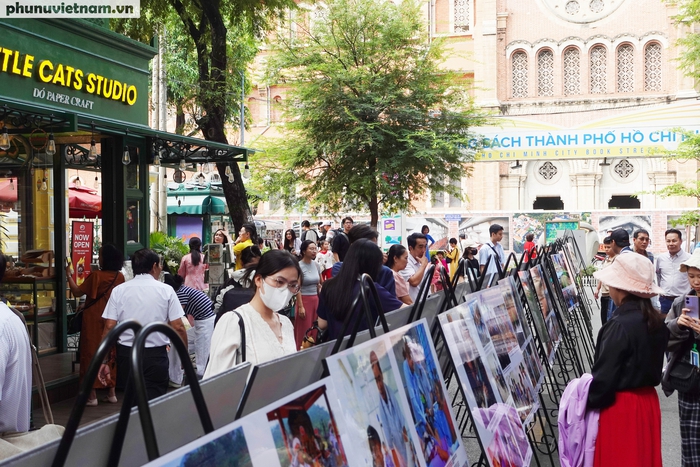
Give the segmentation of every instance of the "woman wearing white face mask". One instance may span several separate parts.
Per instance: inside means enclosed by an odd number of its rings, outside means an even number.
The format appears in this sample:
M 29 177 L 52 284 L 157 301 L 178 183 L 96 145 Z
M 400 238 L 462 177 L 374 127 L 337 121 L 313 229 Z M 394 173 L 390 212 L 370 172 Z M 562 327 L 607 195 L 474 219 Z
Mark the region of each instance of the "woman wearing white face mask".
M 296 352 L 293 324 L 287 317 L 276 313 L 288 304 L 292 296 L 300 290 L 303 275 L 296 258 L 285 250 L 272 250 L 262 255 L 258 264 L 254 266 L 253 286 L 255 290 L 255 294 L 251 301 L 235 310 L 240 314 L 244 322 L 246 338 L 246 360 L 254 365 L 278 358 Z M 242 362 L 240 349 L 241 339 L 238 314 L 230 312 L 224 314 L 218 322 L 212 336 L 210 355 L 204 378 L 210 377 L 223 372 Z

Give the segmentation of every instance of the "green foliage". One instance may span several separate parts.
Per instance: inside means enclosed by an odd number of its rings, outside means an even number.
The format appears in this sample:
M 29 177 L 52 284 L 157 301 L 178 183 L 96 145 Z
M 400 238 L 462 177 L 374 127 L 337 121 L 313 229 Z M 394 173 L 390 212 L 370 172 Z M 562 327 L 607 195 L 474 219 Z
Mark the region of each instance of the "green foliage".
M 280 33 L 271 44 L 272 55 L 268 61 L 267 76 L 271 83 L 288 82 L 293 87 L 285 109 L 284 137 L 266 143 L 267 154 L 258 154 L 254 163 L 260 178 L 255 182 L 258 188 L 279 197 L 287 207 L 308 203 L 308 211 L 337 213 L 346 210 L 369 210 L 375 226 L 379 214 L 413 210 L 412 201 L 429 190 L 461 196 L 460 188 L 449 182 L 460 178 L 470 170 L 465 164 L 473 160 L 474 150 L 467 149 L 472 138 L 469 128 L 484 123 L 468 93 L 468 83 L 462 75 L 440 68 L 448 55 L 441 39 L 430 42 L 419 4 L 408 0 L 394 3 L 369 0 L 332 0 L 314 15 L 296 15 L 296 38 Z
M 696 78 L 700 78 L 700 67 L 697 66 L 700 61 L 700 35 L 692 32 L 693 25 L 700 22 L 700 0 L 682 0 L 677 3 L 679 7 L 679 14 L 674 18 L 677 25 L 687 29 L 687 34 L 678 40 L 678 44 L 682 49 L 679 60 L 683 71 L 687 75 Z
M 172 270 L 176 270 L 179 266 L 183 256 L 189 253 L 189 247 L 178 237 L 171 237 L 162 232 L 155 231 L 150 234 L 150 248 L 158 254 L 162 256 L 168 265 Z

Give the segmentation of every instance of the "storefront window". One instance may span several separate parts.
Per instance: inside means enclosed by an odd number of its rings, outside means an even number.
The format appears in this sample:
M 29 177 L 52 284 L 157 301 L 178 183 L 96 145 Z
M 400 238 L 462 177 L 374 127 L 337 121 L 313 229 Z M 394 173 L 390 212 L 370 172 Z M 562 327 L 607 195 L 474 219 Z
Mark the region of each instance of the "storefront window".
M 131 161 L 132 163 L 126 166 L 126 188 L 131 189 L 139 189 L 139 163 Z
M 127 243 L 140 243 L 139 232 L 139 207 L 140 201 L 131 199 L 127 203 L 126 217 L 127 239 Z

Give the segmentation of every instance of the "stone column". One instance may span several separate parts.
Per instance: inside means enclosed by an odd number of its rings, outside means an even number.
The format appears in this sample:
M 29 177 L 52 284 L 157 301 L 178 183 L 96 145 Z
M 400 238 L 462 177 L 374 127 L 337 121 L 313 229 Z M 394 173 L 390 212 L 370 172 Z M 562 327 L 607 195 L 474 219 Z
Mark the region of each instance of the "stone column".
M 676 183 L 676 172 L 648 172 L 647 175 L 652 188 L 648 191 L 655 192 Z M 673 196 L 665 199 L 662 206 L 669 209 L 684 207 L 694 207 L 692 198 Z M 660 197 L 654 194 L 652 197 L 652 204 L 651 208 L 656 208 L 660 205 L 659 201 Z M 692 200 L 688 205 L 687 200 Z
M 522 207 L 524 183 L 526 176 L 520 173 L 513 173 L 511 174 L 505 174 L 500 176 L 500 210 L 507 211 L 520 211 L 524 209 Z
M 575 174 L 570 176 L 570 180 L 575 193 L 574 200 L 574 206 L 571 207 L 565 206 L 565 209 L 570 209 L 578 211 L 587 211 L 594 210 L 598 208 L 597 204 L 600 197 L 598 189 L 601 178 L 601 174 L 586 173 L 588 174 Z

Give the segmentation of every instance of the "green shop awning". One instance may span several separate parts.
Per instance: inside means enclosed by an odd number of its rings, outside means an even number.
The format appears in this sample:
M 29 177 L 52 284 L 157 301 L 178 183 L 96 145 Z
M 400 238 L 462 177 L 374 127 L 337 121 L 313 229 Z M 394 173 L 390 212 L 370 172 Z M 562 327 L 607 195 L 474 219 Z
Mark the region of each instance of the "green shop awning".
M 168 214 L 189 214 L 193 215 L 214 214 L 227 214 L 227 209 L 226 202 L 222 197 L 207 195 L 192 195 L 188 196 L 178 196 L 177 199 L 173 196 L 168 196 L 167 205 L 167 210 Z

